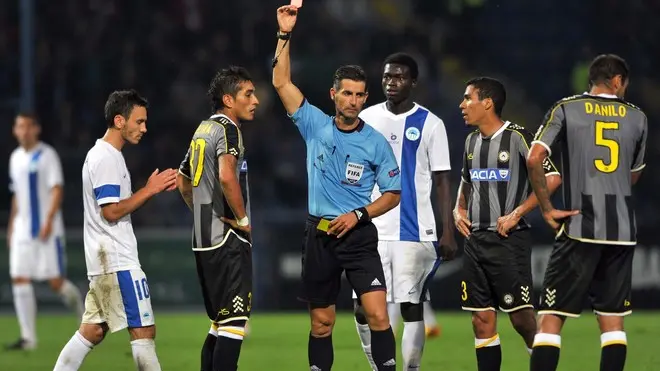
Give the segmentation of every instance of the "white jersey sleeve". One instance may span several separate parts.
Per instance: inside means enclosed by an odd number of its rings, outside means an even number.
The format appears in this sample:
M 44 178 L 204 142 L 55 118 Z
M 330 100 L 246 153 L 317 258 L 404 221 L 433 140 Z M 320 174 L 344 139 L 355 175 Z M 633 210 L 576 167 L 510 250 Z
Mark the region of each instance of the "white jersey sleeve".
M 112 203 L 118 203 L 120 200 L 120 192 L 121 176 L 115 158 L 108 156 L 98 156 L 89 159 L 89 174 L 93 189 L 94 196 L 98 205 L 101 206 Z
M 431 171 L 446 171 L 451 170 L 449 147 L 447 135 L 444 123 L 441 119 L 431 113 L 430 113 L 427 121 L 432 125 L 432 129 L 428 138 L 428 143 L 427 148 Z
M 44 159 L 47 165 L 46 170 L 45 178 L 46 184 L 49 189 L 58 186 L 63 186 L 64 184 L 61 162 L 59 157 L 57 153 L 54 149 L 50 149 L 44 153 L 45 157 Z

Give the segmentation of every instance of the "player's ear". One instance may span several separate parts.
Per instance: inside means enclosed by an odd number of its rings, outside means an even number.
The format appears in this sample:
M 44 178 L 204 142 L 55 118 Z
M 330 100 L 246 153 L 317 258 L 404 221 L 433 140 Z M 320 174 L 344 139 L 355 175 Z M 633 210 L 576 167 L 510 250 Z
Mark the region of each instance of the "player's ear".
M 233 107 L 234 103 L 234 98 L 229 94 L 225 94 L 224 96 L 223 94 L 222 101 L 224 106 L 231 109 Z
M 412 79 L 412 85 L 411 83 L 412 88 L 416 88 L 418 82 L 417 79 Z
M 493 101 L 491 98 L 487 98 L 482 101 L 483 106 L 484 105 L 485 110 L 490 110 L 494 105 Z
M 115 115 L 113 121 L 114 121 L 114 125 L 117 129 L 121 129 L 124 127 L 126 119 L 121 115 Z
M 330 96 L 331 100 L 333 100 L 334 101 L 336 93 L 336 91 L 334 87 L 331 87 L 329 93 L 330 91 Z

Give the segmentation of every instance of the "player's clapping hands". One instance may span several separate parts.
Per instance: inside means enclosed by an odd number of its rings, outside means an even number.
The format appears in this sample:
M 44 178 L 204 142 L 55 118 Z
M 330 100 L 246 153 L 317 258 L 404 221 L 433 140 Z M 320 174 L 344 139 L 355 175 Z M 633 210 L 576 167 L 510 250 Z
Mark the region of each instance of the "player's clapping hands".
M 295 25 L 297 18 L 298 8 L 292 5 L 282 6 L 283 7 L 278 8 L 277 13 L 277 18 L 280 31 L 287 33 L 292 31 Z
M 158 168 L 153 172 L 147 181 L 146 188 L 155 194 L 165 191 L 171 191 L 176 189 L 176 183 L 177 171 L 171 168 L 165 170 L 160 173 Z

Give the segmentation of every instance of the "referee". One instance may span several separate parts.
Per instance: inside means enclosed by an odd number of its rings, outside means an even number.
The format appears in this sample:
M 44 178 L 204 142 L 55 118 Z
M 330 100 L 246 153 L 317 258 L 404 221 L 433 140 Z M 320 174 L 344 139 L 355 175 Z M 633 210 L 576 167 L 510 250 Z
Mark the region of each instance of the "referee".
M 307 158 L 309 215 L 306 226 L 303 256 L 301 299 L 309 304 L 311 323 L 308 351 L 310 369 L 316 371 L 330 371 L 333 361 L 332 331 L 335 320 L 335 306 L 343 270 L 363 306 L 371 332 L 373 358 L 378 370 L 396 370 L 395 341 L 389 322 L 386 306 L 386 289 L 383 270 L 377 249 L 378 237 L 376 228 L 370 221 L 397 206 L 400 199 L 400 179 L 399 170 L 393 151 L 384 136 L 358 118 L 367 97 L 365 72 L 358 66 L 342 66 L 335 73 L 330 94 L 335 103 L 336 117 L 328 116 L 307 101 L 290 79 L 289 49 L 291 33 L 297 18 L 297 7 L 285 6 L 277 10 L 279 27 L 273 83 L 288 113 L 304 138 L 307 146 Z M 371 194 L 376 183 L 383 194 L 371 204 Z
M 478 371 L 491 371 L 500 370 L 501 362 L 500 338 L 497 332 L 497 309 L 508 314 L 514 327 L 524 340 L 530 353 L 536 329 L 532 297 L 531 244 L 530 225 L 523 217 L 538 205 L 527 178 L 526 158 L 532 138 L 531 134 L 522 127 L 500 118 L 506 99 L 505 87 L 497 80 L 485 76 L 468 81 L 460 108 L 467 125 L 478 127 L 466 139 L 461 181 L 454 216 L 457 229 L 466 237 L 461 288 L 462 309 L 472 312 L 472 318 Z M 551 191 L 555 190 L 561 182 L 559 174 L 550 160 L 546 160 L 543 167 Z

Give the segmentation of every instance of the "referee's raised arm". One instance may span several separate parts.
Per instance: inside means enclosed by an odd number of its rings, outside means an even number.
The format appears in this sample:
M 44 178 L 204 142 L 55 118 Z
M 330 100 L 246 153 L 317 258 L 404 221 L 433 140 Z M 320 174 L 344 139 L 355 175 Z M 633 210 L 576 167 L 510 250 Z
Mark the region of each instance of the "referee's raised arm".
M 294 6 L 289 5 L 278 8 L 277 13 L 277 17 L 279 28 L 277 35 L 278 41 L 275 54 L 273 61 L 273 77 L 272 82 L 288 114 L 293 115 L 303 102 L 304 97 L 300 90 L 292 83 L 290 69 L 290 58 L 289 54 L 291 33 L 295 24 L 297 19 L 298 9 Z

